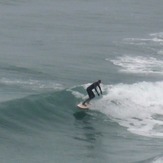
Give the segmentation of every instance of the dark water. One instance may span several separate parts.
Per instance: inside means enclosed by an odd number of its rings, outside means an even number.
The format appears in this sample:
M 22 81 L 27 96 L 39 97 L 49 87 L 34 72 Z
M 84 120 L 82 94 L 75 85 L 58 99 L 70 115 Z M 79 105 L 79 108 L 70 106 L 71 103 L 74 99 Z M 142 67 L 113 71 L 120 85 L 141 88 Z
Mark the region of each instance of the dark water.
M 159 0 L 154 1 L 150 0 L 138 1 L 140 0 L 110 0 L 94 1 L 90 0 L 66 1 L 52 0 L 42 1 L 30 1 L 16 0 L 14 1 L 6 0 L 0 2 L 0 37 L 0 130 L 0 158 L 2 163 L 15 163 L 19 162 L 26 163 L 41 163 L 45 162 L 52 163 L 68 162 L 105 163 L 159 163 L 163 161 L 163 149 L 162 145 L 163 131 L 163 104 L 162 100 L 163 92 L 163 33 L 162 29 L 163 23 L 162 19 L 163 13 L 162 8 L 163 2 Z M 86 93 L 85 88 L 92 82 L 102 79 L 103 96 L 99 97 L 92 101 L 90 110 L 86 111 L 82 111 L 76 108 L 77 104 L 86 98 Z

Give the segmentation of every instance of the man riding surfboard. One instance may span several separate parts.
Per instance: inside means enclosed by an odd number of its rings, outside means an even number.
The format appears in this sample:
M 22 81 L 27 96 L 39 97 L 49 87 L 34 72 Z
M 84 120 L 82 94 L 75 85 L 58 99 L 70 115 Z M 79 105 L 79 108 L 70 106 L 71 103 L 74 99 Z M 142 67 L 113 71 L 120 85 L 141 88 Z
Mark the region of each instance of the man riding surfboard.
M 97 86 L 99 89 L 102 96 L 102 91 L 100 86 L 101 80 L 99 80 L 93 83 L 89 86 L 87 88 L 87 90 L 86 88 L 89 98 L 85 100 L 82 104 L 85 105 L 87 105 L 85 104 L 90 102 L 90 100 L 92 100 L 95 96 L 95 95 L 93 91 L 91 90 L 95 89 L 95 90 L 99 97 L 100 95 L 98 91 L 97 90 Z

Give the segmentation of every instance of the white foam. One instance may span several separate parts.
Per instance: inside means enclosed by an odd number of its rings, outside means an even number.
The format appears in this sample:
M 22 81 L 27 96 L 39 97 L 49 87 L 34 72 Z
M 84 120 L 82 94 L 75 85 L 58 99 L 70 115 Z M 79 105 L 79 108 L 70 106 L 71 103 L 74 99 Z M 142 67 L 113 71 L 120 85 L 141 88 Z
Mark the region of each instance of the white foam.
M 80 98 L 84 99 L 85 98 L 84 94 L 81 93 L 77 91 L 70 90 L 68 91 L 72 91 L 71 92 L 75 97 L 80 99 Z
M 163 99 L 162 101 L 163 93 L 163 82 L 150 83 L 148 82 L 143 82 L 139 83 L 136 83 L 131 85 L 125 84 L 120 84 L 111 86 L 107 86 L 106 93 L 101 100 L 94 101 L 93 106 L 94 109 L 99 111 L 105 114 L 113 120 L 125 127 L 131 132 L 140 135 L 154 137 L 159 137 L 163 138 L 163 130 L 161 130 L 161 129 L 163 125 Z M 156 117 L 159 116 L 159 118 Z M 161 116 L 162 120 L 160 118 Z
M 149 34 L 149 37 L 147 38 L 127 38 L 123 39 L 123 42 L 128 44 L 143 45 L 152 45 L 150 44 L 154 45 L 156 42 L 156 45 L 162 45 L 163 41 L 163 32 L 158 32 L 160 33 L 155 33 Z
M 125 38 L 124 40 L 123 38 L 123 43 L 133 45 L 146 45 L 150 43 L 148 42 L 153 42 L 153 38 L 151 39 L 152 38 L 145 39 L 147 38 Z
M 162 55 L 163 55 L 163 50 L 161 50 L 157 52 L 157 54 Z
M 159 32 L 157 33 L 153 33 L 149 35 L 153 37 L 155 38 L 158 38 L 162 40 L 163 40 L 163 32 Z
M 1 78 L 0 81 L 1 84 L 4 84 L 8 86 L 15 86 L 26 89 L 33 90 L 37 91 L 50 89 L 51 91 L 51 89 L 55 90 L 59 90 L 63 89 L 63 86 L 60 84 L 53 82 L 55 81 L 39 80 L 35 80 L 31 79 L 27 80 L 21 79 L 13 79 L 5 78 Z
M 163 163 L 163 157 L 159 157 L 161 158 L 157 158 L 152 161 L 152 163 Z
M 150 57 L 134 56 L 135 57 L 125 55 L 125 56 L 118 57 L 115 59 L 110 60 L 113 64 L 122 68 L 120 71 L 132 73 L 163 73 L 163 61 L 159 60 L 155 59 L 157 58 Z

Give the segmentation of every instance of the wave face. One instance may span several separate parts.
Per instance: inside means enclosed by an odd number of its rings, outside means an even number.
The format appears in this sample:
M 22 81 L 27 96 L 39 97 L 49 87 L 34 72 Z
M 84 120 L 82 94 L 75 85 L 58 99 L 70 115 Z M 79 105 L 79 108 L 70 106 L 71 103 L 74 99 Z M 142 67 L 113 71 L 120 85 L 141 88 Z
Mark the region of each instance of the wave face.
M 0 107 L 0 129 L 1 133 L 0 140 L 2 147 L 0 151 L 5 157 L 9 157 L 8 161 L 19 159 L 24 162 L 34 162 L 35 157 L 38 163 L 40 158 L 42 163 L 44 161 L 53 162 L 53 160 L 70 162 L 77 158 L 88 159 L 87 162 L 99 162 L 103 158 L 103 162 L 121 160 L 123 163 L 129 160 L 128 152 L 124 153 L 124 147 L 128 148 L 129 136 L 132 140 L 132 143 L 135 147 L 136 152 L 145 150 L 150 138 L 163 138 L 162 129 L 162 119 L 163 115 L 161 109 L 163 104 L 161 99 L 163 83 L 161 82 L 151 83 L 143 82 L 130 85 L 125 84 L 111 85 L 103 85 L 104 95 L 91 101 L 91 108 L 87 111 L 81 111 L 75 106 L 86 98 L 85 89 L 88 85 L 77 86 L 72 88 L 60 90 L 52 92 L 43 93 L 5 102 L 1 102 Z M 119 150 L 123 153 L 116 158 L 112 158 L 110 153 L 114 152 L 119 154 Z M 160 158 L 154 157 L 153 161 L 158 162 Z M 143 151 L 140 156 L 140 160 L 144 159 Z M 22 156 L 17 156 L 19 152 Z M 160 144 L 160 141 L 154 143 Z M 141 145 L 137 145 L 138 141 Z M 15 151 L 15 146 L 17 147 Z
M 66 108 L 71 108 L 74 100 L 73 96 L 69 93 L 65 91 L 57 91 L 59 92 L 36 95 L 29 96 L 24 98 L 10 101 L 1 103 L 0 106 L 0 115 L 1 127 L 5 129 L 6 130 L 13 130 L 13 132 L 25 132 L 37 130 L 40 130 L 40 128 L 44 128 L 44 126 L 46 130 L 46 124 L 49 125 L 48 123 L 49 123 L 53 120 L 54 122 L 61 123 L 64 118 L 65 115 L 69 113 L 64 109 Z M 67 98 L 71 99 L 71 104 L 69 103 Z
M 18 160 L 21 162 L 54 162 L 55 159 L 57 163 L 58 162 L 72 162 L 78 158 L 87 159 L 91 162 L 99 162 L 104 154 L 97 149 L 98 145 L 101 149 L 102 145 L 99 140 L 103 133 L 104 128 L 108 127 L 99 122 L 105 117 L 105 116 L 95 112 L 83 112 L 76 108 L 76 104 L 80 102 L 83 99 L 80 97 L 76 98 L 77 90 L 79 91 L 82 96 L 84 96 L 84 90 L 82 86 L 71 89 L 56 91 L 47 93 L 43 93 L 0 103 L 0 129 L 1 133 L 0 140 L 1 146 L 0 151 L 4 158 L 2 158 L 2 162 L 15 162 Z M 107 161 L 107 155 L 103 162 Z M 98 153 L 98 157 L 94 156 Z M 103 126 L 103 129 L 99 129 Z
M 74 110 L 75 97 L 68 91 L 64 90 L 62 91 L 52 92 L 39 94 L 26 97 L 10 101 L 0 103 L 0 128 L 1 134 L 0 138 L 1 146 L 0 151 L 3 156 L 1 160 L 3 162 L 14 162 L 18 161 L 23 162 L 54 162 L 54 160 L 61 161 L 67 161 L 62 159 L 61 155 L 67 155 L 67 159 L 69 160 L 73 159 L 69 156 L 74 153 L 76 149 L 68 149 L 73 142 L 73 137 L 75 134 L 77 138 L 77 132 L 74 128 L 76 127 L 73 125 L 75 117 L 73 116 Z M 66 149 L 65 154 L 63 153 Z M 80 118 L 80 115 L 77 116 Z

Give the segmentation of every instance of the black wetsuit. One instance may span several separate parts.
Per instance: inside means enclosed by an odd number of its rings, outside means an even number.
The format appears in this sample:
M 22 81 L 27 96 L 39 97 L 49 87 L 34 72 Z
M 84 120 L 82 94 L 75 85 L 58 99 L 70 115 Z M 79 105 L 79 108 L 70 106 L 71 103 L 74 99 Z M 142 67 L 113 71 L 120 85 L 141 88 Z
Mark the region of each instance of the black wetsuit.
M 88 102 L 95 97 L 95 95 L 93 91 L 91 90 L 95 89 L 95 90 L 99 97 L 99 95 L 100 95 L 96 88 L 97 86 L 99 89 L 101 94 L 102 94 L 102 90 L 101 89 L 100 84 L 97 80 L 97 82 L 95 82 L 88 87 L 87 86 L 87 90 L 86 88 L 89 98 L 83 102 L 84 105 L 87 101 Z
M 100 85 L 96 82 L 92 84 L 86 89 L 89 97 L 91 99 L 95 97 L 95 95 L 93 91 L 91 90 L 95 89 L 96 91 L 97 93 L 97 91 L 96 87 Z

